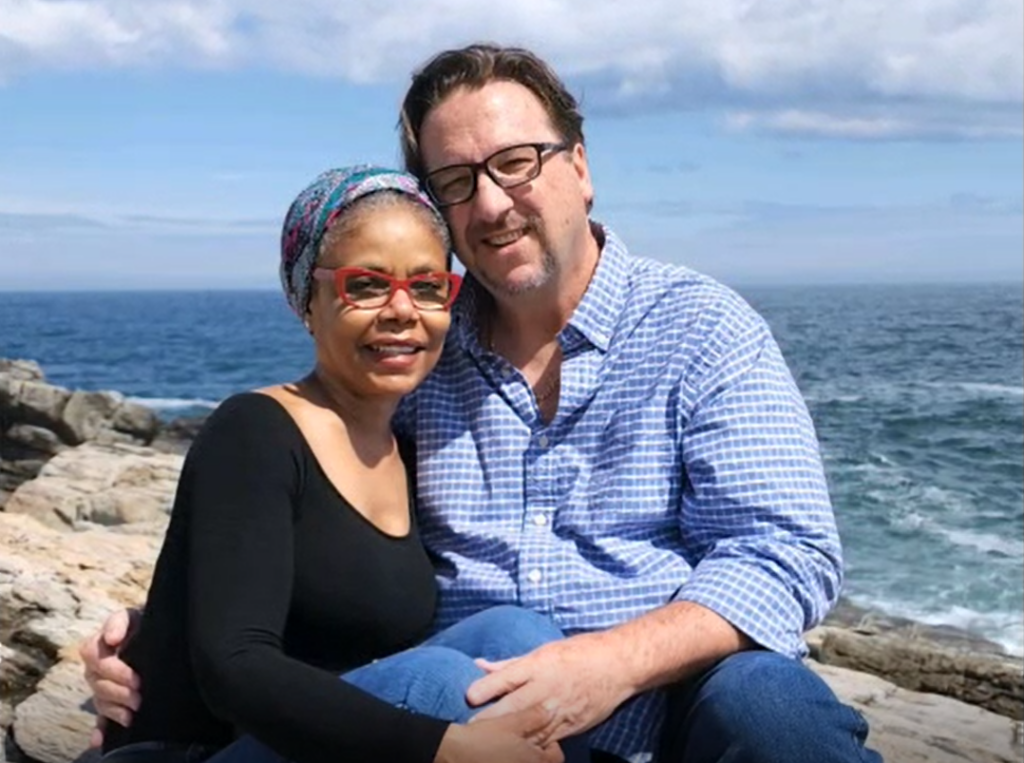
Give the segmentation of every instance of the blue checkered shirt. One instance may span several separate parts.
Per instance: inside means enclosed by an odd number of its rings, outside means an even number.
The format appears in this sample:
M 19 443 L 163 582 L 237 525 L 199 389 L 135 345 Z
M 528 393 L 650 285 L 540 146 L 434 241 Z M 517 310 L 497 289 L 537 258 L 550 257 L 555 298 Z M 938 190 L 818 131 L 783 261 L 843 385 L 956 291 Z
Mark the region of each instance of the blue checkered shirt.
M 691 270 L 631 256 L 617 237 L 605 228 L 601 258 L 586 294 L 559 338 L 563 355 L 559 408 L 550 424 L 543 420 L 528 382 L 516 368 L 481 345 L 476 314 L 481 289 L 470 277 L 454 308 L 451 331 L 439 367 L 405 403 L 397 419 L 398 432 L 415 433 L 419 523 L 423 539 L 435 557 L 441 593 L 437 625 L 439 629 L 491 605 L 513 603 L 549 615 L 568 635 L 611 627 L 673 601 L 693 601 L 714 610 L 766 648 L 797 657 L 805 651 L 801 633 L 819 622 L 838 595 L 841 579 L 841 552 L 812 422 L 783 358 L 764 321 L 735 292 Z M 664 711 L 664 693 L 656 690 L 632 699 L 592 732 L 592 745 L 635 762 L 651 759 Z

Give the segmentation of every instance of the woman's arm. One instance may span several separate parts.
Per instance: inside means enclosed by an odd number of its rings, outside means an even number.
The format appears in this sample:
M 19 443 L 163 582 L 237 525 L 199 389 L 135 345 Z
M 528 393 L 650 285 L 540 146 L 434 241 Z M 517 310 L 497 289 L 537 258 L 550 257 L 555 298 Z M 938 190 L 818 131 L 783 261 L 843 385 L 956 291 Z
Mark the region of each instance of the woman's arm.
M 273 399 L 249 395 L 226 402 L 194 446 L 187 477 L 188 539 L 188 633 L 193 663 L 202 696 L 214 713 L 288 758 L 311 763 L 346 760 L 432 761 L 448 726 L 445 722 L 400 710 L 339 680 L 338 676 L 290 657 L 284 652 L 284 633 L 291 601 L 294 572 L 294 510 L 303 488 L 301 441 L 287 413 Z M 352 573 L 341 569 L 324 571 L 324 575 Z

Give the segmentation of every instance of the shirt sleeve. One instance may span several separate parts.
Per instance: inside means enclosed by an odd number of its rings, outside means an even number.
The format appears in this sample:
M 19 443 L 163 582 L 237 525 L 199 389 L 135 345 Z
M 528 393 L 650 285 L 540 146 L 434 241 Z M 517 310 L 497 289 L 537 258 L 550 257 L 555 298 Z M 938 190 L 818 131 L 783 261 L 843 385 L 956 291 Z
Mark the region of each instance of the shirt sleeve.
M 838 599 L 842 578 L 841 548 L 813 424 L 804 402 L 777 345 L 763 320 L 744 303 L 723 310 L 708 336 L 708 352 L 696 362 L 688 384 L 692 403 L 681 429 L 686 485 L 680 518 L 683 537 L 699 562 L 673 599 L 696 602 L 716 612 L 765 648 L 795 657 L 807 651 L 801 634 L 818 623 Z
M 189 540 L 189 635 L 192 658 L 202 695 L 213 712 L 297 763 L 326 763 L 391 760 L 412 763 L 431 762 L 449 723 L 396 708 L 342 681 L 335 675 L 289 657 L 284 653 L 284 630 L 290 603 L 293 577 L 293 514 L 302 476 L 296 430 L 289 441 L 287 412 L 268 396 L 248 395 L 226 401 L 210 420 L 190 456 L 187 490 L 191 490 Z

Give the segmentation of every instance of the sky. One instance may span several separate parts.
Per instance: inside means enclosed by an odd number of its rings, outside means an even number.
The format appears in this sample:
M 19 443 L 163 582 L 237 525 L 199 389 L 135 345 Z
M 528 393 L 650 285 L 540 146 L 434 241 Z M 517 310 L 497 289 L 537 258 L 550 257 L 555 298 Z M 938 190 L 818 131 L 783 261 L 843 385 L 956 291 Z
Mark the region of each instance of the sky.
M 550 61 L 582 103 L 588 154 L 596 189 L 594 216 L 617 232 L 633 253 L 692 267 L 732 284 L 959 282 L 1024 281 L 1024 4 L 1019 0 L 572 0 L 447 0 L 339 2 L 335 0 L 0 0 L 0 291 L 40 290 L 276 288 L 278 229 L 291 198 L 324 168 L 360 162 L 398 164 L 396 114 L 411 72 L 439 50 L 482 40 L 529 47 Z

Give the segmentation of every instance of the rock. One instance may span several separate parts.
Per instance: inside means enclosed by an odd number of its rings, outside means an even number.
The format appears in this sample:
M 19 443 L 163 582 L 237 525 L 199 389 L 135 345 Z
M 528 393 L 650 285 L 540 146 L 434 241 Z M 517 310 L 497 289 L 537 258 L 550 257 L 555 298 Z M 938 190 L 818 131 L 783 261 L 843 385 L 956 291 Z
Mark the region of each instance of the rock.
M 2 409 L 5 415 L 5 420 L 12 423 L 26 423 L 41 426 L 56 432 L 65 442 L 72 442 L 67 438 L 70 432 L 62 422 L 64 410 L 72 395 L 68 390 L 39 381 L 24 381 L 0 376 L 0 402 L 6 402 Z
M 206 421 L 207 415 L 174 418 L 162 426 L 158 434 L 150 445 L 156 449 L 166 452 L 181 454 L 185 454 Z
M 951 625 L 939 624 L 925 624 L 889 613 L 863 608 L 842 597 L 822 624 L 869 635 L 885 634 L 915 641 L 922 639 L 963 652 L 998 655 L 1007 654 L 1002 646 L 975 633 Z
M 1019 721 L 1024 720 L 1024 664 L 1009 657 L 957 651 L 922 638 L 898 638 L 888 634 L 870 635 L 842 629 L 825 627 L 817 630 L 807 639 L 812 654 L 818 662 L 852 669 L 882 677 L 905 689 L 939 694 L 981 707 Z
M 160 420 L 156 413 L 151 409 L 143 405 L 128 401 L 122 401 L 111 419 L 111 424 L 114 430 L 126 434 L 143 444 L 150 444 L 160 430 Z
M 159 420 L 154 412 L 138 404 L 126 401 L 121 393 L 76 391 L 71 394 L 63 411 L 62 420 L 72 434 L 72 443 L 95 441 L 104 443 L 117 442 L 132 442 L 148 444 L 159 430 Z
M 4 645 L 0 670 L 4 700 L 14 704 L 13 727 L 16 743 L 32 760 L 66 763 L 73 760 L 85 750 L 94 718 L 85 702 L 88 691 L 77 656 L 78 641 L 96 631 L 111 611 L 143 604 L 166 523 L 149 534 L 116 533 L 99 527 L 71 533 L 52 530 L 27 515 L 0 513 L 0 547 L 5 551 L 0 563 L 0 640 Z
M 49 671 L 37 688 L 37 692 L 16 707 L 13 728 L 14 742 L 25 754 L 42 763 L 69 763 L 86 749 L 95 718 L 86 708 L 90 693 L 83 679 L 81 665 L 70 661 L 63 661 Z
M 51 456 L 67 448 L 67 447 L 53 431 L 37 426 L 25 424 L 17 424 L 12 426 L 6 431 L 5 436 L 9 441 L 20 445 L 26 449 Z
M 0 509 L 4 506 L 7 500 L 17 487 L 37 476 L 47 461 L 40 459 L 22 459 L 20 460 L 6 460 L 0 461 L 0 491 L 3 495 L 0 499 Z M 5 460 L 7 457 L 7 450 L 5 446 Z
M 7 500 L 5 508 L 6 512 L 27 514 L 56 529 L 72 529 L 85 522 L 109 525 L 131 522 L 153 522 L 169 513 L 183 460 L 180 456 L 133 445 L 87 443 L 64 451 L 48 462 L 34 480 L 21 484 Z
M 32 360 L 10 359 L 0 358 L 0 374 L 14 380 L 27 381 L 40 381 L 44 380 L 44 375 L 42 370 L 38 363 Z
M 809 666 L 827 682 L 840 699 L 861 712 L 869 722 L 868 746 L 880 753 L 886 763 L 1019 763 L 1024 755 L 1016 722 L 1003 716 L 943 696 L 908 691 L 880 678 L 837 666 L 824 665 L 810 661 Z
M 127 401 L 121 393 L 72 391 L 47 383 L 38 364 L 31 361 L 0 359 L 0 509 L 18 486 L 38 473 L 39 465 L 67 447 L 85 442 L 149 444 L 160 430 L 160 422 L 155 412 L 139 404 Z

